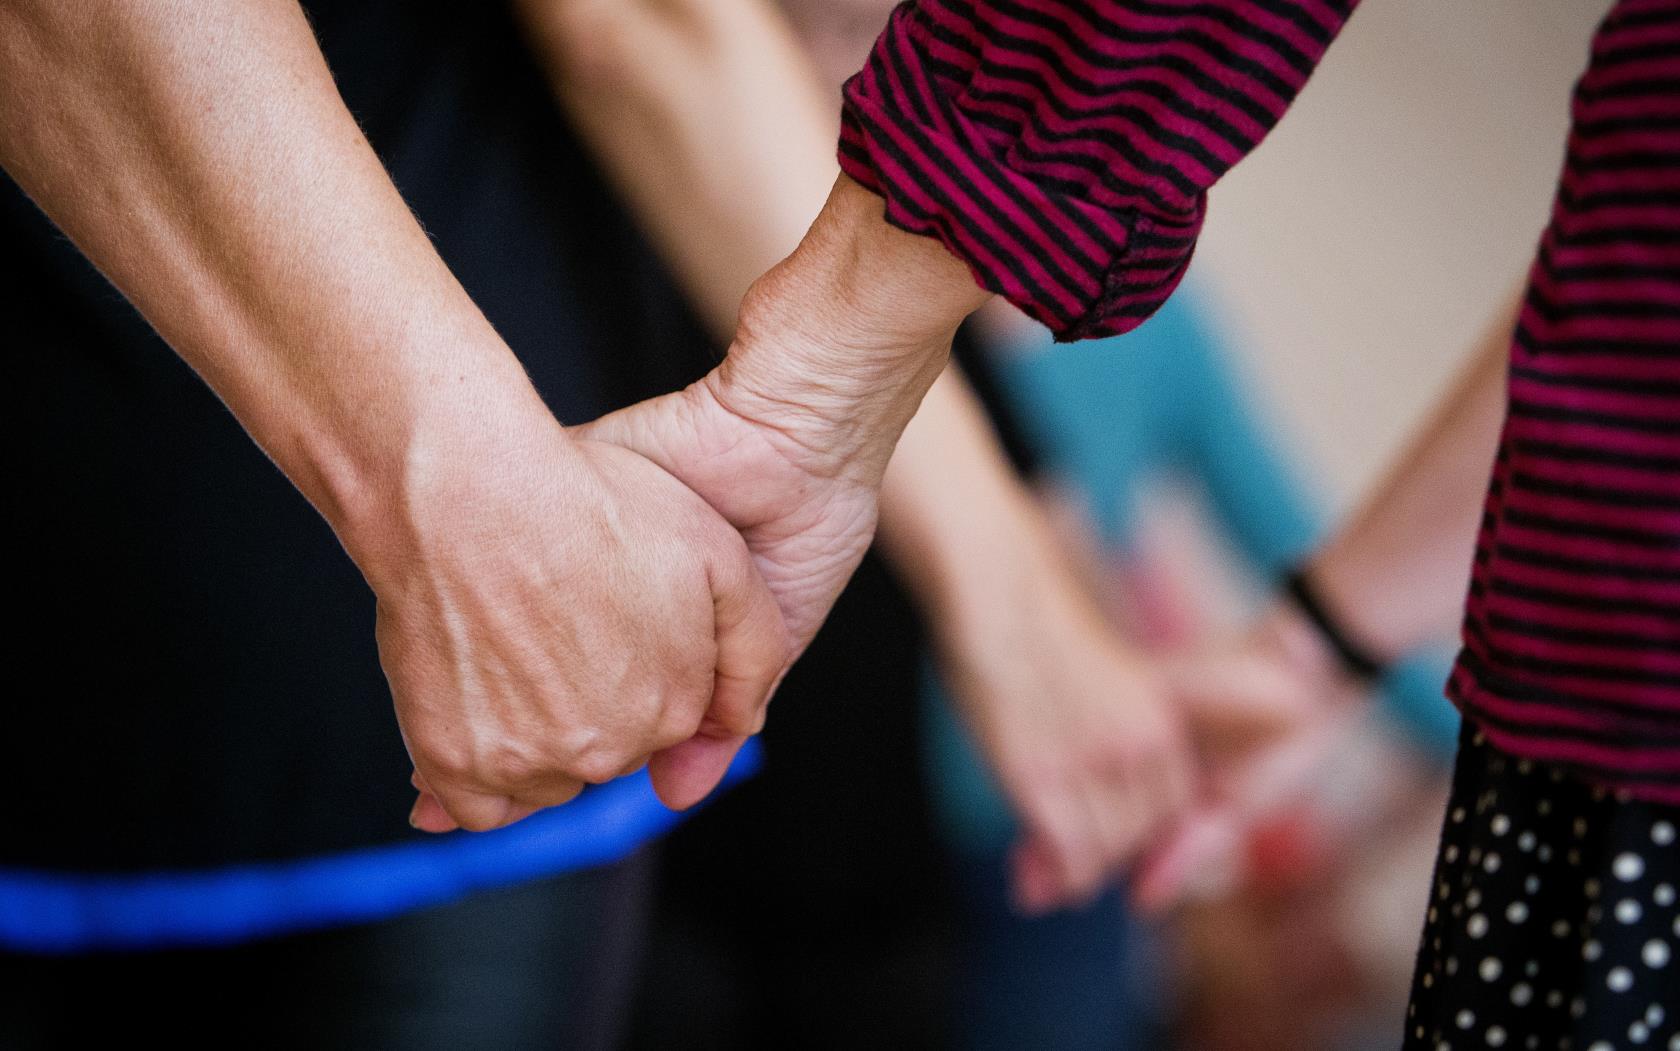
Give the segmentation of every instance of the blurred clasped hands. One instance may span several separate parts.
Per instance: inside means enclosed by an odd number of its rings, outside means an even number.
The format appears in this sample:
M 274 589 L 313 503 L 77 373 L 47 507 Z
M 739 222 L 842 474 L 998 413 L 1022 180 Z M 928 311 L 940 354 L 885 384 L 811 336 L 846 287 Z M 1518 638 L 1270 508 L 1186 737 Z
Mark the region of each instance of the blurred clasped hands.
M 489 432 L 448 435 L 449 455 L 414 465 L 415 493 L 403 493 L 404 525 L 349 544 L 379 597 L 378 641 L 420 793 L 410 821 L 425 831 L 498 828 L 646 764 L 661 800 L 678 809 L 696 804 L 718 784 L 742 743 L 761 728 L 773 688 L 810 641 L 875 536 L 879 488 L 895 443 L 945 363 L 955 326 L 986 297 L 942 246 L 881 223 L 881 199 L 843 178 L 801 248 L 756 283 L 742 305 L 736 338 L 724 363 L 694 385 L 575 428 L 561 428 L 537 403 L 528 419 L 498 415 Z M 989 603 L 935 631 L 959 707 L 1022 823 L 1013 869 L 1017 904 L 1033 912 L 1084 902 L 1131 865 L 1140 902 L 1158 907 L 1176 899 L 1214 852 L 1229 848 L 1245 770 L 1307 723 L 1335 683 L 1334 661 L 1285 606 L 1231 646 L 1156 665 L 1119 643 L 1064 564 L 1030 556 Z

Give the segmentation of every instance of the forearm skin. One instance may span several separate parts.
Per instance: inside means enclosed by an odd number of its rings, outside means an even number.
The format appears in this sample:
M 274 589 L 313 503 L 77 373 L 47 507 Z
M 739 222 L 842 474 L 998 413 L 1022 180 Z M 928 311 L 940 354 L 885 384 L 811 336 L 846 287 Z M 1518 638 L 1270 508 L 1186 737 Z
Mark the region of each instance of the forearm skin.
M 1514 303 L 1493 320 L 1458 380 L 1395 467 L 1356 514 L 1310 561 L 1310 574 L 1323 602 L 1355 638 L 1385 659 L 1394 660 L 1433 640 L 1449 636 L 1461 611 L 1494 454 L 1505 413 L 1505 376 L 1516 311 Z
M 0 163 L 224 400 L 255 439 L 338 529 L 355 555 L 375 545 L 372 522 L 461 435 L 463 419 L 541 407 L 517 363 L 438 258 L 340 99 L 300 8 L 287 0 L 202 5 L 158 0 L 66 4 L 39 0 L 0 2 Z

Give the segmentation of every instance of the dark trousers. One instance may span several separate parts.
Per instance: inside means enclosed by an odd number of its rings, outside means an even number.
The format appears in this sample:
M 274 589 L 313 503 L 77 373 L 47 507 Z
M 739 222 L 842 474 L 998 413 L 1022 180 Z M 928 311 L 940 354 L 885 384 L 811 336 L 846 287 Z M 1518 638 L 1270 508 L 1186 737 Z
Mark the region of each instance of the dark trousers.
M 0 955 L 0 1049 L 44 1049 L 129 1046 L 149 1037 L 177 1046 L 392 1049 L 606 1049 L 621 1040 L 646 921 L 647 864 L 639 857 L 625 863 L 482 894 L 386 921 L 221 948 L 59 957 Z

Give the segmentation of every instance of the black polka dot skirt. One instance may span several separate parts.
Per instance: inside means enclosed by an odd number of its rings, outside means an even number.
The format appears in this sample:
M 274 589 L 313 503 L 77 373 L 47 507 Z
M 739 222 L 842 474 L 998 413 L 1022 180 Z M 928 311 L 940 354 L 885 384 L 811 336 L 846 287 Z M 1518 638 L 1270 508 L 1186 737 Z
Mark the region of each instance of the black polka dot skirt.
M 1680 808 L 1643 803 L 1586 784 L 1553 767 L 1508 756 L 1467 725 L 1460 747 L 1406 1019 L 1405 1051 L 1480 1051 L 1491 1048 L 1552 1051 L 1680 1051 Z

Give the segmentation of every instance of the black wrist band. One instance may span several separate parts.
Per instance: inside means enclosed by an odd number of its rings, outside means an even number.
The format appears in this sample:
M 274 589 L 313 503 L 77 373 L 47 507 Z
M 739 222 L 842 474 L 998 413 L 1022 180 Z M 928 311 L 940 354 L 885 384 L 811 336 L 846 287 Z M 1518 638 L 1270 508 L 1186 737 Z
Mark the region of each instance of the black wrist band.
M 1335 653 L 1344 670 L 1355 678 L 1368 683 L 1381 679 L 1387 670 L 1386 663 L 1346 635 L 1321 603 L 1304 569 L 1298 566 L 1284 578 L 1284 589 L 1301 611 L 1313 624 L 1320 635 Z

